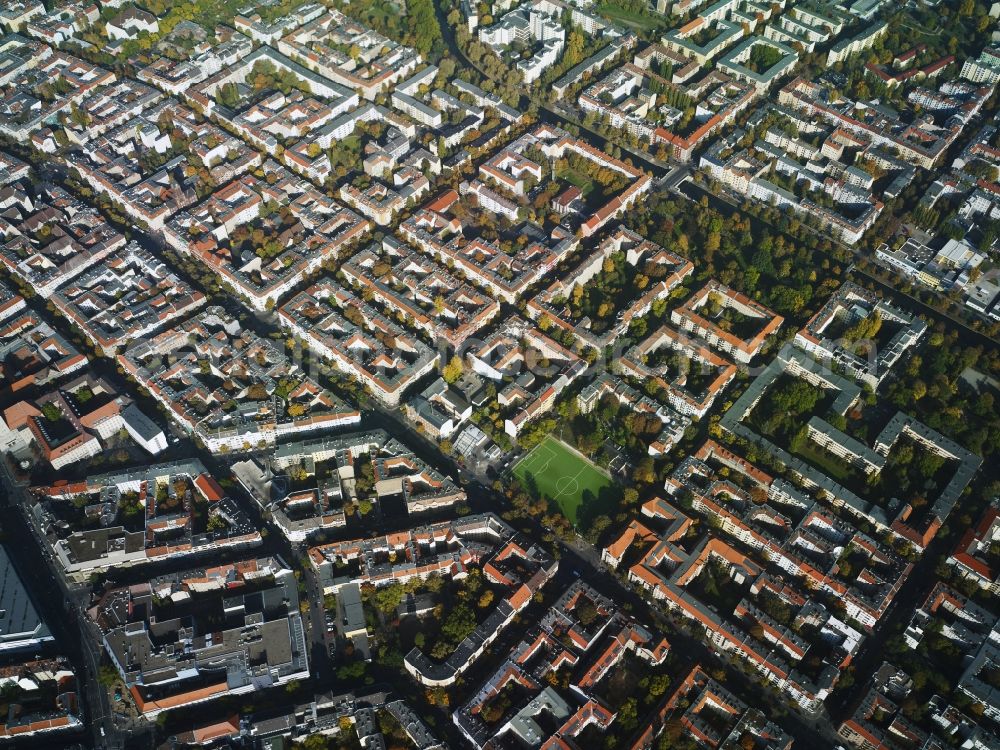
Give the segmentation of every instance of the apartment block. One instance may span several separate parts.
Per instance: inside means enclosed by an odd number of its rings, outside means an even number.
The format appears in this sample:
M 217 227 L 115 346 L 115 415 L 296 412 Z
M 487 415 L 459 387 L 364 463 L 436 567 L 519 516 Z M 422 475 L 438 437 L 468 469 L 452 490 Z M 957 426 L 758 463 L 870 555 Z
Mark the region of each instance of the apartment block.
M 96 346 L 109 353 L 151 334 L 170 322 L 195 310 L 205 302 L 205 296 L 180 279 L 164 264 L 133 241 L 63 287 L 53 295 L 53 304 L 80 328 Z
M 729 354 L 738 363 L 748 364 L 763 348 L 768 339 L 777 333 L 784 319 L 753 300 L 715 281 L 710 281 L 707 285 L 693 295 L 682 305 L 671 312 L 671 322 L 682 330 L 693 333 L 724 353 Z
M 382 402 L 389 406 L 398 406 L 408 388 L 437 367 L 440 355 L 414 335 L 379 314 L 372 308 L 332 281 L 323 280 L 296 295 L 278 309 L 279 324 L 290 330 L 318 355 L 330 362 L 344 374 L 361 382 Z
M 118 364 L 156 399 L 178 425 L 202 441 L 211 452 L 245 451 L 274 444 L 278 438 L 302 434 L 326 428 L 358 424 L 361 414 L 303 374 L 273 342 L 255 336 L 219 307 L 213 305 L 187 321 L 127 349 L 117 357 Z
M 418 253 L 388 235 L 380 243 L 371 245 L 345 262 L 341 267 L 350 284 L 363 296 L 370 293 L 378 303 L 404 319 L 407 325 L 424 332 L 435 341 L 445 341 L 457 348 L 465 339 L 483 329 L 500 311 L 499 303 L 468 282 L 458 279 L 449 269 L 432 258 Z
M 104 650 L 123 680 L 141 715 L 152 719 L 165 710 L 194 705 L 308 678 L 308 642 L 299 610 L 297 586 L 293 572 L 275 557 L 246 560 L 159 577 L 137 585 L 107 592 L 88 614 L 102 632 Z
M 262 540 L 260 533 L 234 500 L 229 497 L 197 458 L 184 461 L 155 464 L 91 475 L 81 481 L 63 482 L 30 488 L 35 503 L 30 509 L 40 527 L 45 530 L 52 554 L 67 577 L 79 581 L 114 567 L 138 566 L 168 559 L 206 554 L 225 549 L 240 549 L 259 545 Z

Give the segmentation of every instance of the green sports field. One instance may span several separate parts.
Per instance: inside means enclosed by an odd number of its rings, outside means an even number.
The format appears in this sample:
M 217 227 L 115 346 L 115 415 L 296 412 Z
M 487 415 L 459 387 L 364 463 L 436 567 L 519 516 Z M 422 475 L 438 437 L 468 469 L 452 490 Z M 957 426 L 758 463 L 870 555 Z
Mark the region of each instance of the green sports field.
M 513 470 L 514 476 L 538 495 L 546 497 L 556 502 L 564 514 L 572 523 L 576 525 L 581 507 L 585 501 L 595 501 L 606 495 L 606 491 L 613 486 L 613 481 L 592 463 L 550 435 L 517 463 Z

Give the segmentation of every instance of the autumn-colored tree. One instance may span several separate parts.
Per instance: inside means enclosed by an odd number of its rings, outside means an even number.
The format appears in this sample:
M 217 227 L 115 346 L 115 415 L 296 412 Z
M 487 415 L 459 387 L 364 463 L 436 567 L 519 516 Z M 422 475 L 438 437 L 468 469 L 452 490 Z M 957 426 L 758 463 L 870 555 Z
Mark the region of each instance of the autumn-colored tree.
M 451 359 L 444 367 L 442 371 L 442 376 L 447 383 L 451 384 L 457 382 L 461 377 L 464 370 L 464 366 L 462 360 L 459 356 L 455 355 Z

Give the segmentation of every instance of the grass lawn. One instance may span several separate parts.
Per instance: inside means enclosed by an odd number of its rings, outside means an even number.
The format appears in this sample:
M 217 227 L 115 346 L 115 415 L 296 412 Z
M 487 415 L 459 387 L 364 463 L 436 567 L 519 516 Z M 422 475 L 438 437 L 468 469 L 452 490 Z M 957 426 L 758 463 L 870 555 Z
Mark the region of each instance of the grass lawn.
M 356 151 L 360 152 L 361 146 L 361 138 L 353 133 L 340 140 L 340 148 L 342 148 L 351 151 Z
M 845 461 L 829 452 L 819 445 L 808 439 L 803 446 L 796 446 L 791 452 L 839 483 L 860 494 L 864 493 L 867 488 L 863 472 Z
M 618 21 L 641 31 L 653 31 L 663 28 L 667 25 L 664 19 L 654 17 L 649 14 L 636 13 L 611 4 L 603 3 L 597 7 L 600 14 L 613 20 Z
M 558 177 L 579 188 L 584 197 L 594 190 L 594 183 L 587 175 L 570 168 L 566 168 L 558 173 Z
M 544 496 L 556 502 L 564 515 L 575 525 L 584 502 L 596 502 L 605 491 L 613 487 L 614 481 L 592 463 L 555 438 L 548 436 L 513 468 L 514 476 L 538 496 Z

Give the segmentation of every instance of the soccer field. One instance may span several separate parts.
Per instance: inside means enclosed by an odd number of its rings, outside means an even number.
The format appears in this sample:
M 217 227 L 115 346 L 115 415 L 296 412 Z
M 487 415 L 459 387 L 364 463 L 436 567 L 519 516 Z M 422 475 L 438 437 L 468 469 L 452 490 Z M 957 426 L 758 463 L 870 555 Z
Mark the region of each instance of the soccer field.
M 588 492 L 592 495 L 592 499 L 596 501 L 603 490 L 613 485 L 613 481 L 593 464 L 553 437 L 547 437 L 514 467 L 513 473 L 522 483 L 536 491 L 539 496 L 545 496 L 556 502 L 564 514 L 573 524 L 577 524 L 578 514 Z

